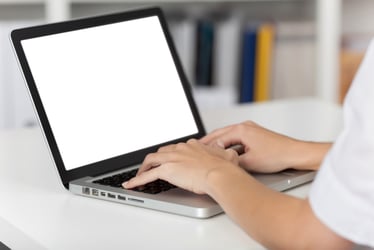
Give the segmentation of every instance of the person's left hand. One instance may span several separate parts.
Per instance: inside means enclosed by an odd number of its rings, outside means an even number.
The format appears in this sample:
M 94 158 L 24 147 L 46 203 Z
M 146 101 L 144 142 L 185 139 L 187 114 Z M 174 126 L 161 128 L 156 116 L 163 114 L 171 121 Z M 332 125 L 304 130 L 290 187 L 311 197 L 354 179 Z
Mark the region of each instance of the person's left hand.
M 174 185 L 198 194 L 203 194 L 207 193 L 207 184 L 206 180 L 210 172 L 219 169 L 230 171 L 230 169 L 238 169 L 238 155 L 234 150 L 230 149 L 225 150 L 218 147 L 207 146 L 194 139 L 192 139 L 185 143 L 174 144 L 160 148 L 157 153 L 152 153 L 147 156 L 138 171 L 137 176 L 124 183 L 123 188 L 130 189 L 151 182 L 158 179 L 162 179 Z

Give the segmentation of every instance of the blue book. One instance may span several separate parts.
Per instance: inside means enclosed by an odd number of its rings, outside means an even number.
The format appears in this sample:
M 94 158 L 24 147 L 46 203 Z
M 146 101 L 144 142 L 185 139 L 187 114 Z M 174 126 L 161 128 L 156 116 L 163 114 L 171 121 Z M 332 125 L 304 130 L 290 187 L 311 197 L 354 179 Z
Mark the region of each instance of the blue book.
M 212 79 L 213 57 L 213 52 L 214 30 L 214 25 L 212 21 L 208 20 L 199 20 L 197 24 L 197 37 L 196 60 L 196 84 L 199 86 L 212 86 Z
M 254 92 L 255 72 L 256 50 L 257 31 L 257 27 L 248 27 L 243 34 L 242 60 L 241 67 L 241 77 L 239 99 L 240 103 L 250 102 L 254 102 Z

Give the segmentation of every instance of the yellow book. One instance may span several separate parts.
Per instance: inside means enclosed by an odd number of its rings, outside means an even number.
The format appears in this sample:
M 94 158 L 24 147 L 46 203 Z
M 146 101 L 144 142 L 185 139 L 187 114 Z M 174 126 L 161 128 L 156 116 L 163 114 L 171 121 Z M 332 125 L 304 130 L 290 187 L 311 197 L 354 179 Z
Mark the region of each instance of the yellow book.
M 257 34 L 256 59 L 254 89 L 254 101 L 265 101 L 270 99 L 271 70 L 272 60 L 272 56 L 274 36 L 274 28 L 272 24 L 264 24 L 259 26 Z

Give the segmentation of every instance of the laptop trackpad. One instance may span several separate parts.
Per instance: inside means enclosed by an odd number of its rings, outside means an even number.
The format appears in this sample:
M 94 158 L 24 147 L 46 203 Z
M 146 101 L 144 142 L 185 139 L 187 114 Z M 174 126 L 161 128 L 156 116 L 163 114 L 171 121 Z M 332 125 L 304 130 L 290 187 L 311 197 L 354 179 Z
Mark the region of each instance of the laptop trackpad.
M 213 205 L 218 205 L 210 196 L 206 195 L 198 195 L 180 188 L 175 188 L 168 191 L 159 194 L 158 197 L 163 198 L 161 199 L 165 200 L 181 204 L 181 205 L 185 205 L 199 207 L 210 207 Z

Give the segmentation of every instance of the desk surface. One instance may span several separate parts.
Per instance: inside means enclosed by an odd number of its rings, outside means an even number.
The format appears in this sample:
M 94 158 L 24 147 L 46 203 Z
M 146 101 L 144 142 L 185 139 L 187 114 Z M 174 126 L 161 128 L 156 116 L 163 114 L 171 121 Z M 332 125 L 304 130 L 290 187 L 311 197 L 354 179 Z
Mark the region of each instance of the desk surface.
M 0 132 L 0 215 L 21 231 L 48 249 L 212 249 L 263 249 L 260 245 L 250 238 L 224 214 L 205 220 L 189 218 L 136 207 L 76 196 L 65 190 L 60 183 L 57 173 L 52 164 L 40 130 L 37 128 L 4 132 Z M 201 111 L 203 121 L 208 131 L 229 124 L 251 119 L 268 128 L 301 139 L 319 141 L 333 141 L 341 129 L 341 108 L 337 105 L 313 99 L 296 99 L 257 104 L 243 105 L 223 110 Z M 305 197 L 310 189 L 308 184 L 286 192 L 292 195 Z M 6 243 L 6 238 L 0 240 Z

